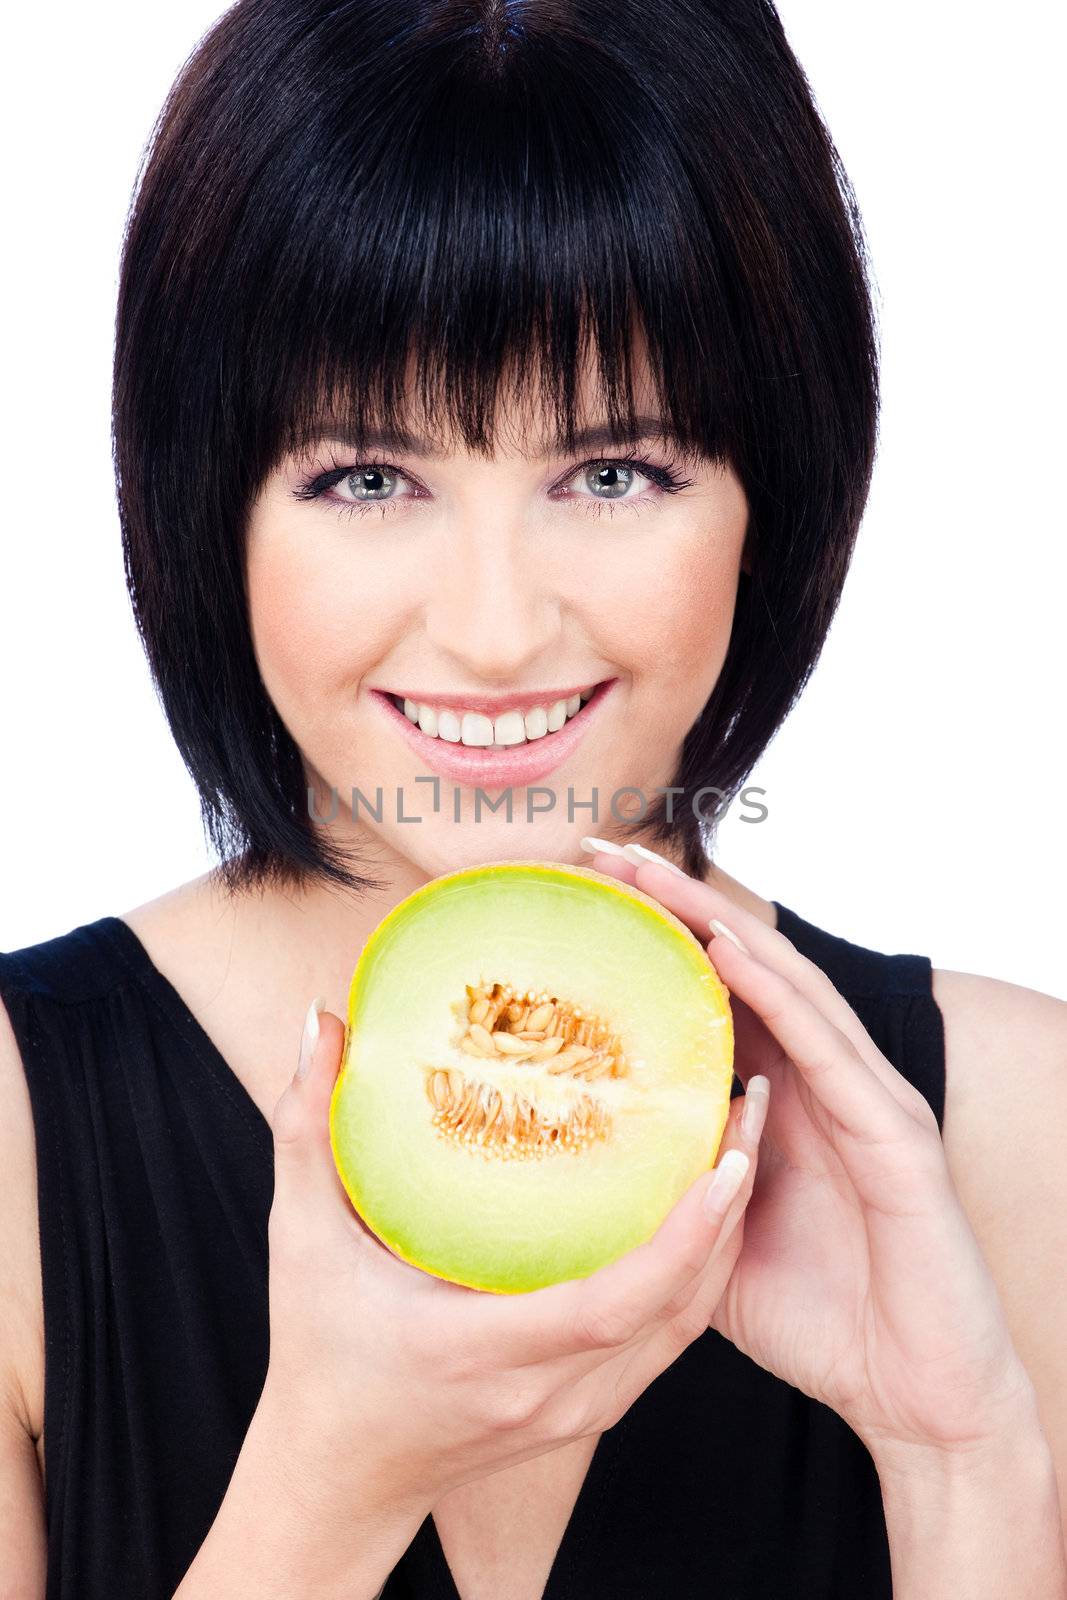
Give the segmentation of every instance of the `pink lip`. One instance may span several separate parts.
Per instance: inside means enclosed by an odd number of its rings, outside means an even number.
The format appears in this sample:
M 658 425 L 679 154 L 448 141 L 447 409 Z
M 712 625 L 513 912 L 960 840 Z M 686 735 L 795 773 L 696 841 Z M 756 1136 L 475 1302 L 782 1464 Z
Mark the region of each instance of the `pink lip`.
M 429 769 L 444 777 L 489 791 L 509 787 L 521 787 L 544 778 L 572 755 L 584 737 L 593 716 L 617 680 L 613 679 L 599 684 L 587 702 L 554 734 L 515 747 L 469 747 L 428 736 L 388 699 L 384 692 L 372 688 L 371 695 Z

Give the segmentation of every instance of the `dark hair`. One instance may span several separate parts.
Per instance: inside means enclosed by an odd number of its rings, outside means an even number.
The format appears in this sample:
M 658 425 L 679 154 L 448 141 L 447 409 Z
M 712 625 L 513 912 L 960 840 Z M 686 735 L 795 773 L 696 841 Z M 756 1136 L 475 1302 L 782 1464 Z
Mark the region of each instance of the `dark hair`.
M 373 883 L 312 826 L 300 753 L 267 694 L 254 659 L 244 585 L 244 531 L 255 491 L 284 454 L 314 438 L 324 407 L 355 438 L 374 422 L 403 428 L 411 358 L 422 403 L 472 449 L 490 453 L 498 383 L 537 383 L 569 445 L 580 354 L 595 349 L 607 413 L 622 442 L 635 435 L 629 334 L 641 324 L 669 438 L 735 470 L 749 501 L 748 551 L 727 656 L 712 695 L 685 740 L 676 786 L 722 790 L 702 829 L 687 802 L 675 809 L 689 871 L 700 872 L 716 822 L 787 715 L 816 663 L 839 598 L 871 477 L 877 418 L 877 343 L 863 236 L 851 188 L 770 0 L 391 0 L 239 0 L 207 33 L 178 76 L 150 140 L 128 222 L 121 269 L 113 391 L 115 461 L 126 570 L 134 612 L 168 723 L 200 795 L 203 820 L 229 886 L 315 876 L 362 889 Z M 663 803 L 643 823 L 661 840 L 670 836 Z

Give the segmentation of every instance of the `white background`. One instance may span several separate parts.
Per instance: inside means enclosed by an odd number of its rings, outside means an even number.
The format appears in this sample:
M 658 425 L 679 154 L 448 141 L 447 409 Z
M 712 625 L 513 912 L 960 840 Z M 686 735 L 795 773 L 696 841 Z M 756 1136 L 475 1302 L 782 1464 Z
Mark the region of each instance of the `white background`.
M 782 0 L 781 14 L 859 193 L 882 297 L 885 412 L 875 486 L 844 600 L 814 680 L 750 781 L 767 789 L 768 821 L 745 825 L 736 806 L 722 832 L 718 860 L 731 874 L 831 931 L 876 948 L 928 953 L 935 965 L 985 973 L 1066 996 L 1063 720 L 1065 591 L 1059 255 L 1053 244 L 1063 155 L 1052 109 L 1060 89 L 1051 0 L 1021 0 L 1009 10 L 934 0 Z M 3 106 L 7 221 L 5 363 L 8 444 L 0 614 L 5 780 L 0 787 L 0 948 L 12 949 L 135 905 L 207 868 L 195 796 L 154 698 L 126 600 L 110 469 L 108 391 L 118 245 L 142 146 L 175 73 L 218 7 L 189 1 L 68 4 L 16 10 L 10 21 Z

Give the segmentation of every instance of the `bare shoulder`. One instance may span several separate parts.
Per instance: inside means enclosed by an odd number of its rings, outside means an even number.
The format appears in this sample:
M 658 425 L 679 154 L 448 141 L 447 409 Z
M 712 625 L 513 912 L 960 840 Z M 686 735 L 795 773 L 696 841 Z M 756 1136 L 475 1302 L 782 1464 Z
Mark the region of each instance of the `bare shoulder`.
M 932 991 L 944 1018 L 946 1071 L 943 1143 L 952 1178 L 998 1287 L 1014 1341 L 1036 1387 L 1043 1418 L 1067 1491 L 1067 1303 L 1055 1285 L 1067 1256 L 1067 1166 L 1062 1157 L 1067 1118 L 1067 1002 L 1048 994 L 989 977 L 935 968 Z
M 0 1544 L 14 1567 L 11 1575 L 21 1584 L 18 1593 L 43 1593 L 44 1556 L 43 1471 L 44 1332 L 37 1203 L 36 1147 L 29 1093 L 19 1049 L 6 1008 L 0 1000 L 0 1169 L 4 1173 L 3 1202 L 0 1206 Z
M 215 876 L 209 872 L 182 883 L 135 907 L 120 912 L 121 918 L 146 942 L 164 948 L 169 944 L 179 946 L 192 935 L 197 943 L 203 942 L 222 919 L 221 898 L 217 893 Z
M 0 1000 L 0 1166 L 4 1174 L 4 1201 L 0 1208 L 0 1345 L 5 1399 L 32 1437 L 39 1437 L 43 1422 L 43 1311 L 37 1201 L 36 1145 L 29 1092 L 19 1049 L 6 1008 Z
M 1067 1108 L 1067 1002 L 1042 992 L 986 976 L 934 968 L 933 993 L 944 1020 L 946 1068 L 944 1135 L 946 1153 L 957 1179 L 966 1179 L 973 1140 L 981 1143 L 973 1153 L 985 1160 L 993 1146 L 1011 1157 L 1033 1156 L 1035 1143 L 1056 1133 L 1055 1125 L 1034 1126 L 1056 1110 Z M 1004 1115 L 1008 1104 L 1017 1108 L 1009 1118 Z
M 1061 1160 L 1063 1127 L 1067 1125 L 1067 1002 L 1048 994 L 989 977 L 934 968 L 933 993 L 944 1020 L 946 1081 L 943 1140 L 952 1174 L 975 1223 L 1002 1232 L 1022 1222 L 1023 1212 L 1040 1193 L 1051 1199 L 1054 1185 L 1061 1184 L 1067 1201 L 1067 1168 Z M 1067 1217 L 1067 1204 L 1058 1209 Z

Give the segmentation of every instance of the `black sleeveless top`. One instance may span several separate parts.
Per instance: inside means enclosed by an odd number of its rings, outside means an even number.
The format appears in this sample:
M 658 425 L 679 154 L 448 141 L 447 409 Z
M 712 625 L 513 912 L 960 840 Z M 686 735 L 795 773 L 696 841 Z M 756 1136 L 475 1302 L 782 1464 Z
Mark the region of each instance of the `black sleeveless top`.
M 48 941 L 0 956 L 0 987 L 22 1054 L 35 1123 L 45 1342 L 44 1426 L 49 1600 L 170 1600 L 217 1514 L 265 1377 L 268 1353 L 267 1220 L 273 1192 L 273 1144 L 269 1125 L 241 1083 L 126 922 L 107 916 Z M 761 1368 L 711 1329 L 658 1378 L 599 1443 L 550 1575 L 544 1600 L 782 1600 L 889 1600 L 891 1589 L 887 1537 L 878 1480 L 867 1450 L 837 1414 Z M 825 971 L 854 1008 L 881 1050 L 944 1118 L 944 1040 L 927 957 L 877 953 L 831 935 L 775 902 L 780 931 Z M 427 1519 L 384 1588 L 386 1600 L 458 1600 L 431 1518 Z

